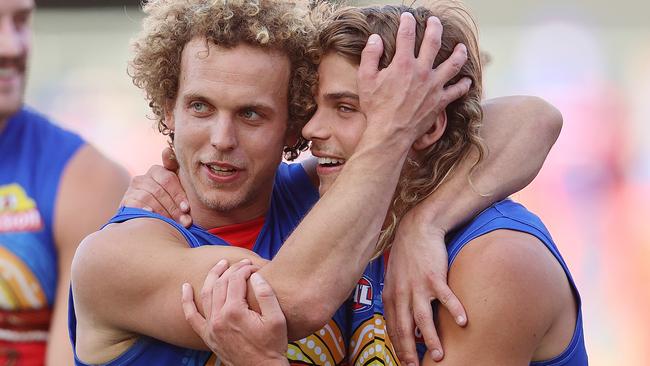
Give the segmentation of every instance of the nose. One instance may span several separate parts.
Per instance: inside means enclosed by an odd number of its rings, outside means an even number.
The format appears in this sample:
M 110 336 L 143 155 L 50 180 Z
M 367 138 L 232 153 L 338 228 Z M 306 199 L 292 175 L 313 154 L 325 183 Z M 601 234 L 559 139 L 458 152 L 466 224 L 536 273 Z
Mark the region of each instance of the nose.
M 330 135 L 330 131 L 325 114 L 324 109 L 319 108 L 305 126 L 303 127 L 302 132 L 303 137 L 309 140 L 326 140 Z
M 219 115 L 217 120 L 213 125 L 210 132 L 210 144 L 216 149 L 220 151 L 227 151 L 232 150 L 238 145 L 237 132 L 237 127 L 232 117 L 223 115 Z
M 0 57 L 19 57 L 24 51 L 24 36 L 20 34 L 11 16 L 6 14 L 0 14 Z

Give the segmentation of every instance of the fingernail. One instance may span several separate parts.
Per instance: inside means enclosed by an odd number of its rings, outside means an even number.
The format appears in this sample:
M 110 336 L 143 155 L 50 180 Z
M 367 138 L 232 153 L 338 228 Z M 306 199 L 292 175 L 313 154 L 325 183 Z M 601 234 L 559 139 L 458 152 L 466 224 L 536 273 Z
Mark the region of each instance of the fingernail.
M 259 274 L 255 273 L 252 273 L 250 277 L 251 282 L 256 285 L 260 285 L 264 284 L 264 280 L 263 279 Z
M 465 318 L 462 316 L 458 316 L 456 319 L 457 324 L 459 325 L 463 325 L 465 322 Z
M 439 360 L 442 356 L 442 352 L 436 349 L 435 349 L 431 351 L 432 356 L 434 360 Z
M 407 11 L 408 12 L 403 12 L 402 15 L 403 16 L 414 18 L 413 14 Z
M 246 259 L 243 259 L 239 262 L 249 264 L 253 263 L 249 260 L 251 259 L 244 258 Z
M 461 50 L 465 53 L 467 53 L 467 47 L 465 45 L 461 43 L 460 46 L 461 46 Z
M 226 264 L 228 262 L 224 259 L 221 260 L 216 264 L 219 265 L 221 266 Z
M 406 366 L 415 366 L 415 363 L 410 363 Z
M 378 44 L 380 40 L 380 36 L 376 34 L 371 34 L 368 39 L 368 42 L 366 42 L 370 45 Z
M 189 284 L 187 283 L 183 283 L 182 286 L 182 293 L 184 293 L 189 286 Z
M 146 211 L 153 212 L 153 209 L 151 207 L 147 206 L 143 207 L 142 209 Z
M 180 209 L 185 212 L 187 212 L 189 209 L 189 205 L 186 201 L 182 201 L 180 204 Z
M 191 221 L 191 217 L 188 215 L 182 215 L 180 219 L 181 220 L 181 224 L 186 227 L 190 225 Z

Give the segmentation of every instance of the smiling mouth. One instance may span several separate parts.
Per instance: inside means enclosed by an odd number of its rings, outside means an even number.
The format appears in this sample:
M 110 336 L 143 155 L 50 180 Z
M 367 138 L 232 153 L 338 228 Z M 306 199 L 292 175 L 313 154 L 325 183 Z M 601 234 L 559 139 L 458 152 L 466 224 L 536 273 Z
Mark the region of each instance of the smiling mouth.
M 331 158 L 325 157 L 319 157 L 318 159 L 318 163 L 320 166 L 327 167 L 334 167 L 343 165 L 346 161 L 343 159 Z
M 233 167 L 213 164 L 204 164 L 210 171 L 216 175 L 221 176 L 228 176 L 233 174 L 237 172 L 237 169 Z

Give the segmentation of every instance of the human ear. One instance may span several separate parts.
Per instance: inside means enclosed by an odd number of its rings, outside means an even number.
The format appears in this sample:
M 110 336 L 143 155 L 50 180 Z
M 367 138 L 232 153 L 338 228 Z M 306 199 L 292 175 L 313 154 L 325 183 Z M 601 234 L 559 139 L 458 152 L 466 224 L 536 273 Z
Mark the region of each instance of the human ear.
M 172 132 L 174 131 L 175 126 L 174 115 L 173 111 L 175 102 L 173 99 L 167 99 L 164 106 L 163 105 L 164 122 L 165 126 Z
M 421 136 L 413 143 L 412 148 L 417 151 L 427 149 L 439 140 L 443 134 L 446 128 L 447 122 L 447 116 L 446 111 L 442 110 L 439 114 L 429 130 Z

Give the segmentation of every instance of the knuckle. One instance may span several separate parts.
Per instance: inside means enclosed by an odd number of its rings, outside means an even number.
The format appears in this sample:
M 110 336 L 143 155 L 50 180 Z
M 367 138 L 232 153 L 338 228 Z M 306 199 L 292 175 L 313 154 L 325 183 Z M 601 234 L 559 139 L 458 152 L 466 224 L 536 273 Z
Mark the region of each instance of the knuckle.
M 424 325 L 430 320 L 429 315 L 426 311 L 418 310 L 419 311 L 415 311 L 413 315 L 415 323 L 417 324 L 419 328 L 423 329 L 422 325 Z
M 193 316 L 192 312 L 187 310 L 185 311 L 184 312 L 184 316 L 186 321 L 189 322 L 192 320 Z
M 130 187 L 137 187 L 142 184 L 145 179 L 143 176 L 139 175 L 132 177 L 130 184 Z
M 397 339 L 402 339 L 405 337 L 410 335 L 410 330 L 406 327 L 401 325 L 397 325 L 395 328 L 395 335 L 399 338 Z
M 446 305 L 448 304 L 452 297 L 452 294 L 449 292 L 442 292 L 438 297 L 439 300 L 441 304 Z

